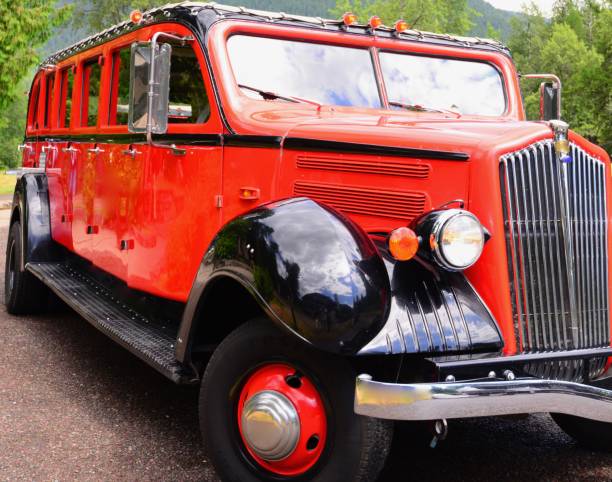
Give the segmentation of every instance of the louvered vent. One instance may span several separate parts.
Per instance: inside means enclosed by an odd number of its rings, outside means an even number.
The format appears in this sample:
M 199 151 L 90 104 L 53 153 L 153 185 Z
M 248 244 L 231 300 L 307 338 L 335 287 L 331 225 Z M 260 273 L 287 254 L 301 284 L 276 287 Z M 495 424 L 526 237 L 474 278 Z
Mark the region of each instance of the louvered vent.
M 355 172 L 371 174 L 378 174 L 423 179 L 428 179 L 431 167 L 426 164 L 405 163 L 389 161 L 374 162 L 370 159 L 344 159 L 331 157 L 317 156 L 300 156 L 296 159 L 298 168 L 346 172 Z
M 394 218 L 405 220 L 413 219 L 424 212 L 426 200 L 425 194 L 411 191 L 401 191 L 373 189 L 351 186 L 341 186 L 332 184 L 305 182 L 298 181 L 294 185 L 294 195 L 308 197 L 344 212 L 372 216 Z

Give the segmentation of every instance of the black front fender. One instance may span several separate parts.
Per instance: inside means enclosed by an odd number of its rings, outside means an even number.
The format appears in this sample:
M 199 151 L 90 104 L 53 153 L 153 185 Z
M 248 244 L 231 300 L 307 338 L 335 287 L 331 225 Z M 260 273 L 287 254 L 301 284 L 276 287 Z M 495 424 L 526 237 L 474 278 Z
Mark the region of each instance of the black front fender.
M 383 262 L 370 238 L 357 226 L 340 214 L 309 199 L 297 198 L 268 205 L 257 209 L 232 221 L 221 230 L 204 256 L 185 310 L 177 344 L 177 358 L 184 361 L 200 310 L 205 304 L 207 288 L 219 277 L 231 277 L 248 289 L 271 319 L 318 348 L 329 352 L 354 354 L 378 333 L 383 326 L 389 308 L 390 294 L 389 280 Z
M 47 177 L 45 173 L 26 173 L 17 180 L 13 198 L 11 220 L 19 220 L 21 225 L 23 246 L 22 247 L 23 258 L 21 262 L 21 270 L 25 269 L 25 263 L 32 261 L 50 261 L 57 257 L 56 246 L 52 239 L 50 219 L 49 198 Z

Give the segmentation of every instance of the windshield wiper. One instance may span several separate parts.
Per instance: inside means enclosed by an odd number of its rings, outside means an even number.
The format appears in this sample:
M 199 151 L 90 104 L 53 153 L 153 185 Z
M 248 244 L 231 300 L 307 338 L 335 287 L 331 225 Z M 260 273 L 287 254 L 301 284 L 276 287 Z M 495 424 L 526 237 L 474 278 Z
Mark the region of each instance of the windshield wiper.
M 462 115 L 460 113 L 455 111 L 437 108 L 433 108 L 416 104 L 412 104 L 404 103 L 396 101 L 389 101 L 389 106 L 399 107 L 407 110 L 419 112 L 432 112 L 452 114 L 458 116 Z
M 299 101 L 290 97 L 283 96 L 279 94 L 269 91 L 267 91 L 246 85 L 242 84 L 238 84 L 238 87 L 252 91 L 257 93 L 265 100 L 285 100 L 291 102 L 298 103 Z
M 310 100 L 297 97 L 289 96 L 284 96 L 271 91 L 267 91 L 246 85 L 242 84 L 238 84 L 238 87 L 255 92 L 261 96 L 265 100 L 283 100 L 295 103 L 302 103 L 311 104 L 320 107 L 323 105 L 315 101 Z

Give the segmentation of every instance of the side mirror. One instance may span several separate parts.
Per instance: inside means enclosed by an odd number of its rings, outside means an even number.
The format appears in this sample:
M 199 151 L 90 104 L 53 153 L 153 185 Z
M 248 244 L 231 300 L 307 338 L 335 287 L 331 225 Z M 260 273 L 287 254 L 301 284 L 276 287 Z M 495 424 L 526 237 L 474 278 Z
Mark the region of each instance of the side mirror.
M 540 86 L 540 119 L 546 121 L 560 119 L 559 107 L 560 103 L 559 101 L 561 93 L 559 88 L 553 83 L 542 82 Z
M 553 120 L 560 120 L 562 115 L 561 108 L 561 104 L 562 84 L 560 80 L 556 75 L 550 74 L 526 74 L 518 76 L 521 79 L 542 79 L 546 81 L 540 84 L 540 120 L 548 121 Z
M 172 48 L 170 44 L 159 44 L 155 42 L 148 42 L 144 43 L 134 43 L 131 47 L 131 56 L 128 129 L 132 133 L 162 134 L 166 132 L 168 124 L 169 96 L 171 59 Z

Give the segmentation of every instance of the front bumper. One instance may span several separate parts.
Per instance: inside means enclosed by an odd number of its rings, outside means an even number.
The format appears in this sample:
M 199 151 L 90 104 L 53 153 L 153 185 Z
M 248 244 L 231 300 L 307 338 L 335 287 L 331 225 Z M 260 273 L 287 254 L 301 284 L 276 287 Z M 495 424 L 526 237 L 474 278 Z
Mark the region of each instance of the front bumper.
M 502 381 L 497 380 L 436 383 L 400 384 L 376 382 L 368 375 L 361 375 L 356 379 L 355 413 L 375 418 L 415 421 L 509 415 L 545 412 L 567 414 L 598 421 L 612 423 L 612 390 L 571 382 L 537 379 L 533 378 Z

